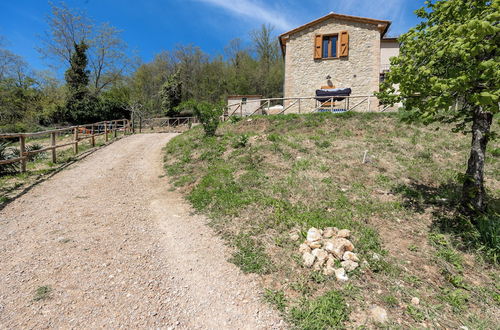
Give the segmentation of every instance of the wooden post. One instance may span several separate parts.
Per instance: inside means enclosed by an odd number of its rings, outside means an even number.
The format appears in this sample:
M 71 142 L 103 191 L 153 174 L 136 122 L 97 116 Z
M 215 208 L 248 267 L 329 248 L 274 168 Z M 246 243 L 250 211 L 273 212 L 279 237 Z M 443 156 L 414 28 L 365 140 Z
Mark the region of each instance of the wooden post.
M 243 117 L 243 106 L 242 108 L 243 103 L 241 101 L 240 104 L 240 117 Z
M 371 107 L 370 100 L 370 96 L 368 96 L 368 112 L 370 112 L 370 105 Z
M 106 142 L 108 142 L 108 130 L 107 121 L 105 121 L 104 124 L 105 141 Z
M 142 116 L 140 116 L 139 119 L 139 133 L 142 133 Z
M 298 102 L 298 111 L 300 115 L 301 112 L 301 100 L 299 97 Z
M 117 121 L 115 121 L 117 120 L 113 121 L 113 137 L 116 138 L 117 136 Z
M 51 148 L 52 159 L 52 163 L 56 163 L 56 134 L 57 133 L 53 132 L 51 134 L 51 144 L 52 150 Z
M 24 136 L 20 136 L 20 148 L 21 166 L 21 173 L 27 172 L 26 171 L 26 165 L 27 159 L 25 154 L 26 150 L 25 138 Z
M 78 154 L 78 132 L 79 128 L 78 126 L 74 128 L 74 153 L 77 154 Z
M 94 147 L 95 147 L 95 133 L 94 124 L 92 124 L 91 131 L 91 146 Z

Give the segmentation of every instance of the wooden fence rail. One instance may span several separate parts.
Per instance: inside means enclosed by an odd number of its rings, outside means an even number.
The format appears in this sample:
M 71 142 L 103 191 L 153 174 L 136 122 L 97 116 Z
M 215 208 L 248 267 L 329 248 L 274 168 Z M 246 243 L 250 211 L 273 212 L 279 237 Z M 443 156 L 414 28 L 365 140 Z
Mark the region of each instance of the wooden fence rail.
M 91 124 L 72 126 L 58 129 L 28 133 L 0 133 L 0 139 L 19 139 L 19 157 L 5 160 L 0 160 L 0 165 L 5 164 L 20 163 L 20 172 L 26 172 L 26 166 L 30 155 L 51 151 L 51 160 L 55 163 L 57 159 L 56 149 L 73 145 L 73 152 L 78 155 L 80 141 L 89 140 L 91 147 L 95 147 L 95 137 L 105 135 L 105 141 L 109 142 L 109 136 L 111 133 L 115 139 L 118 132 L 123 132 L 127 134 L 131 132 L 131 127 L 129 119 L 120 119 L 111 121 L 104 121 Z M 50 134 L 50 146 L 35 150 L 27 150 L 26 145 L 26 138 L 44 136 Z M 63 133 L 72 134 L 73 138 L 71 142 L 57 144 L 56 136 Z

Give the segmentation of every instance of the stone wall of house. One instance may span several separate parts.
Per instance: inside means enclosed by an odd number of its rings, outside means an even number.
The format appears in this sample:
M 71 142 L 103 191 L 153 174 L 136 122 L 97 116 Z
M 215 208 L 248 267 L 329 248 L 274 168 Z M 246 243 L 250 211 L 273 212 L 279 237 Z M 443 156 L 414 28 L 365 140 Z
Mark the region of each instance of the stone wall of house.
M 379 90 L 380 52 L 380 33 L 376 25 L 358 22 L 345 21 L 331 18 L 306 29 L 292 34 L 286 44 L 284 97 L 315 97 L 315 90 L 327 85 L 332 85 L 338 88 L 352 88 L 352 95 L 370 95 Z M 349 56 L 336 59 L 314 59 L 314 41 L 315 35 L 337 33 L 344 30 L 349 32 Z M 313 100 L 302 100 L 301 105 L 301 112 L 314 109 L 315 104 Z M 299 112 L 298 105 L 292 105 L 286 112 Z M 378 104 L 374 98 L 370 103 L 371 110 L 376 110 Z M 367 106 L 357 108 L 359 110 L 367 110 Z M 292 101 L 286 101 L 285 106 L 290 105 Z M 326 76 L 331 76 L 331 81 L 327 81 Z

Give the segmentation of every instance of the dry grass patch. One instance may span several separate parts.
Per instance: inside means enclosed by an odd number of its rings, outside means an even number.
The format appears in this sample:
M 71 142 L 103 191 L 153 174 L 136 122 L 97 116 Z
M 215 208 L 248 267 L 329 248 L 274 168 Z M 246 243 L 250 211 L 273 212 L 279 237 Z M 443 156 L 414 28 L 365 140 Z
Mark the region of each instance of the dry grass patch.
M 493 208 L 482 232 L 467 226 L 467 222 L 457 215 L 461 173 L 464 173 L 469 150 L 469 137 L 449 132 L 451 127 L 408 125 L 401 122 L 396 114 L 340 114 L 322 114 L 257 117 L 221 125 L 217 137 L 205 138 L 199 126 L 173 139 L 166 147 L 165 167 L 175 186 L 184 192 L 195 208 L 211 217 L 213 227 L 224 236 L 235 249 L 233 261 L 245 270 L 262 274 L 263 285 L 268 289 L 266 299 L 274 304 L 300 328 L 310 328 L 311 324 L 326 327 L 372 325 L 368 311 L 373 304 L 386 308 L 389 314 L 388 326 L 409 327 L 457 327 L 463 325 L 473 328 L 498 324 L 499 306 L 497 281 L 498 267 L 494 260 L 498 254 L 498 226 L 487 226 L 498 213 L 500 174 L 497 150 L 499 144 L 491 143 L 486 169 L 486 184 Z M 353 234 L 356 249 L 369 266 L 353 272 L 348 283 L 338 283 L 335 279 L 303 268 L 297 248 L 310 227 L 323 228 L 328 227 L 349 228 Z M 333 321 L 324 315 L 316 315 L 308 310 L 317 305 L 333 316 L 340 309 L 345 316 Z M 289 234 L 298 229 L 302 239 L 294 242 Z M 335 311 L 329 310 L 339 294 L 342 302 Z M 417 306 L 410 302 L 415 296 L 421 300 Z M 362 162 L 366 150 L 366 163 Z

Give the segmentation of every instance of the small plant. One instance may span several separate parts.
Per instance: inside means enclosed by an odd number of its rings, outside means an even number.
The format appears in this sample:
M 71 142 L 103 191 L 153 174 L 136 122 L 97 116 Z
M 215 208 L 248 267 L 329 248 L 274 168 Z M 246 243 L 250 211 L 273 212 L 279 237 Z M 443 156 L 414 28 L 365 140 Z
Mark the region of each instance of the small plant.
M 310 279 L 314 282 L 318 284 L 322 283 L 326 281 L 326 277 L 325 276 L 322 272 L 318 271 L 312 271 L 310 275 Z
M 264 299 L 269 303 L 275 306 L 280 312 L 284 312 L 286 308 L 287 304 L 287 300 L 283 291 L 281 290 L 274 290 L 266 289 L 264 293 Z
M 247 134 L 241 134 L 243 135 L 239 135 L 235 141 L 234 140 L 233 147 L 236 148 L 243 148 L 247 146 L 248 144 L 249 139 L 249 135 Z
M 241 268 L 243 272 L 248 273 L 266 274 L 272 271 L 273 266 L 265 252 L 263 247 L 259 245 L 248 235 L 239 235 L 236 239 L 235 243 L 237 250 L 233 255 L 233 257 L 229 260 Z
M 35 144 L 28 145 L 26 146 L 26 150 L 27 152 L 31 152 L 38 151 L 44 148 L 44 146 L 38 143 L 33 143 Z M 34 161 L 39 159 L 43 159 L 46 157 L 46 153 L 44 152 L 38 152 L 40 153 L 31 154 L 28 156 L 28 160 L 30 161 Z
M 418 246 L 417 246 L 413 244 L 412 244 L 408 246 L 408 250 L 414 252 L 418 252 L 419 250 Z
M 382 299 L 388 306 L 392 307 L 396 307 L 398 305 L 398 301 L 396 297 L 393 295 L 385 295 L 387 296 L 383 296 Z
M 272 142 L 278 142 L 282 140 L 283 140 L 282 136 L 276 133 L 272 133 L 267 136 L 267 139 Z
M 293 323 L 300 329 L 331 329 L 344 328 L 343 324 L 349 315 L 347 306 L 341 294 L 336 291 L 329 291 L 326 294 L 315 299 L 310 300 L 304 299 L 298 306 L 291 309 L 290 313 L 290 317 Z
M 315 145 L 320 148 L 325 148 L 325 149 L 330 147 L 331 145 L 331 143 L 330 142 L 325 140 L 326 141 L 315 141 Z
M 230 116 L 229 119 L 232 124 L 234 124 L 242 120 L 242 117 L 238 116 Z
M 9 148 L 10 143 L 6 142 L 0 142 L 0 160 L 8 160 L 13 158 L 17 158 L 14 152 L 12 151 L 16 149 Z M 17 170 L 17 166 L 14 162 L 9 164 L 1 164 L 0 167 L 0 175 L 10 174 L 16 171 Z
M 181 103 L 177 108 L 179 110 L 192 110 L 202 125 L 207 136 L 214 136 L 220 122 L 220 117 L 223 113 L 223 108 L 221 105 L 217 105 L 206 102 L 199 102 L 194 100 L 190 100 Z
M 448 289 L 444 289 L 442 294 L 439 298 L 443 301 L 448 303 L 452 308 L 454 312 L 459 312 L 463 310 L 470 297 L 469 296 L 464 290 L 460 289 L 454 289 L 452 290 Z
M 417 307 L 412 305 L 408 305 L 406 310 L 409 315 L 416 321 L 418 322 L 422 322 L 425 318 L 425 316 L 423 312 Z
M 41 286 L 36 289 L 35 296 L 33 299 L 34 301 L 38 301 L 48 299 L 50 296 L 50 292 L 52 291 L 51 287 L 46 285 L 47 286 Z

